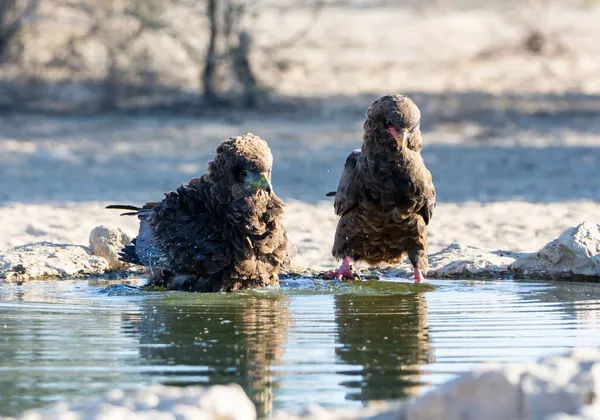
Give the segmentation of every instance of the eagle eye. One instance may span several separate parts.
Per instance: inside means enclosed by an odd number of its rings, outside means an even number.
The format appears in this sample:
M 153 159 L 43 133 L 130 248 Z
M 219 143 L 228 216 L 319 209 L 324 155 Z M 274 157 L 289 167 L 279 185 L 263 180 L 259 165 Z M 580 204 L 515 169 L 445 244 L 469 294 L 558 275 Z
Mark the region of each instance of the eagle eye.
M 248 171 L 244 170 L 241 170 L 239 173 L 240 177 L 243 179 L 247 178 L 248 176 Z

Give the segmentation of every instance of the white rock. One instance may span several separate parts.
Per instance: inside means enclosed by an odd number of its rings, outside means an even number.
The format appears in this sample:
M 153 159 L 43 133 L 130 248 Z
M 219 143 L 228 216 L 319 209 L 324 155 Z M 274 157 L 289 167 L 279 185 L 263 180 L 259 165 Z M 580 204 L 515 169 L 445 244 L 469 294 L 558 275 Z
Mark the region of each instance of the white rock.
M 135 396 L 136 400 L 136 405 L 135 410 L 138 411 L 149 409 L 153 409 L 157 407 L 160 403 L 160 399 L 156 393 L 150 390 L 143 389 L 137 392 Z
M 58 403 L 45 408 L 28 411 L 21 416 L 19 420 L 50 419 L 97 420 L 256 420 L 256 411 L 253 404 L 239 385 L 233 384 L 228 386 L 218 385 L 206 388 L 198 387 L 167 387 L 158 385 L 130 391 L 114 390 L 107 392 L 104 398 L 78 401 L 71 403 Z
M 92 254 L 98 256 L 105 258 L 108 262 L 109 266 L 111 270 L 117 270 L 123 267 L 126 264 L 119 260 L 119 253 L 124 246 L 130 243 L 132 239 L 120 229 L 115 229 L 100 225 L 94 228 L 91 232 L 89 238 L 90 246 Z
M 217 385 L 208 388 L 199 401 L 198 405 L 206 411 L 212 413 L 215 419 L 224 420 L 252 420 L 256 418 L 256 412 L 254 404 L 249 400 L 244 391 L 239 385 L 232 384 L 228 386 Z
M 490 250 L 473 246 L 463 245 L 453 243 L 442 250 L 429 256 L 429 266 L 428 277 L 435 278 L 478 278 L 483 279 L 498 278 L 508 274 L 511 275 L 510 267 L 521 254 L 514 253 L 509 251 L 494 250 Z M 413 273 L 412 266 L 407 262 L 399 266 L 389 269 L 383 271 L 385 276 L 406 277 L 412 277 Z
M 556 239 L 547 244 L 539 252 L 529 254 L 498 250 L 490 250 L 467 245 L 453 244 L 435 254 L 429 256 L 429 271 L 428 276 L 434 278 L 477 278 L 481 279 L 498 278 L 507 275 L 515 275 L 520 277 L 547 278 L 600 277 L 600 225 L 586 222 L 578 226 L 568 229 Z M 384 270 L 386 275 L 405 277 L 412 277 L 412 267 L 406 263 L 392 269 Z
M 5 278 L 11 280 L 22 280 L 48 278 L 56 278 L 98 275 L 104 274 L 109 267 L 107 261 L 103 258 L 91 255 L 89 249 L 83 246 L 60 244 L 55 244 L 48 242 L 41 242 L 21 246 L 6 250 L 0 250 L 0 278 Z
M 404 414 L 401 418 L 406 420 L 429 419 L 487 419 L 492 420 L 501 419 L 542 420 L 558 414 L 579 415 L 594 405 L 596 396 L 600 394 L 600 351 L 593 349 L 577 350 L 566 356 L 555 356 L 543 358 L 535 363 L 501 366 L 488 366 L 463 375 L 425 395 L 406 404 L 403 409 Z
M 585 222 L 576 227 L 569 228 L 555 240 L 551 241 L 538 252 L 519 259 L 512 264 L 512 270 L 527 277 L 574 277 L 578 276 L 589 277 L 600 277 L 600 224 Z
M 490 364 L 466 373 L 421 396 L 403 403 L 388 403 L 373 412 L 373 408 L 356 410 L 352 415 L 346 410 L 325 410 L 312 407 L 296 415 L 277 413 L 273 418 L 277 420 L 288 419 L 316 420 L 320 419 L 341 420 L 359 419 L 382 420 L 575 420 L 600 420 L 600 352 L 595 349 L 580 349 L 563 356 L 546 357 L 532 363 L 509 365 Z
M 544 420 L 600 420 L 600 405 L 596 404 L 595 406 L 585 407 L 577 414 L 573 415 L 565 414 L 563 413 L 550 416 Z
M 518 386 L 518 372 L 506 372 L 490 370 L 479 370 L 464 375 L 409 403 L 401 410 L 402 414 L 399 418 L 409 420 L 426 420 L 483 419 L 490 420 L 519 419 L 520 399 L 521 395 Z
M 192 406 L 188 405 L 180 404 L 173 406 L 171 411 L 174 416 L 177 420 L 183 419 L 204 420 L 210 420 L 214 417 L 210 414 L 197 407 Z
M 509 266 L 517 259 L 517 254 L 507 251 L 498 250 L 494 251 L 481 248 L 454 243 L 437 253 L 430 256 L 430 277 L 471 278 L 471 277 L 486 278 L 495 278 L 510 273 Z
M 490 364 L 466 373 L 423 395 L 402 403 L 394 402 L 381 404 L 357 410 L 345 409 L 328 410 L 317 406 L 312 406 L 297 414 L 277 412 L 271 417 L 275 420 L 291 419 L 338 420 L 506 420 L 600 420 L 600 351 L 593 349 L 580 349 L 563 356 L 553 356 L 540 359 L 536 362 L 510 365 Z M 111 391 L 102 399 L 70 403 L 58 403 L 48 408 L 28 411 L 20 419 L 32 419 L 50 418 L 92 420 L 145 419 L 256 420 L 256 410 L 239 385 L 205 387 L 190 387 L 185 388 L 154 386 L 134 391 Z

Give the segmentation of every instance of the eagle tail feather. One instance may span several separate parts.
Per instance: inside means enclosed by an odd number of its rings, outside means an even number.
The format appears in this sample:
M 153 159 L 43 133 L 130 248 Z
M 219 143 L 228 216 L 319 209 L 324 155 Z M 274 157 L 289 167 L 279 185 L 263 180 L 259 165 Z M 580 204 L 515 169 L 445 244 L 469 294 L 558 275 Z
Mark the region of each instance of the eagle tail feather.
M 127 212 L 121 213 L 121 216 L 144 216 L 149 214 L 154 206 L 155 203 L 150 203 L 143 207 L 139 207 L 131 205 L 119 205 L 121 204 L 113 205 L 109 205 L 104 208 L 108 209 L 128 210 Z

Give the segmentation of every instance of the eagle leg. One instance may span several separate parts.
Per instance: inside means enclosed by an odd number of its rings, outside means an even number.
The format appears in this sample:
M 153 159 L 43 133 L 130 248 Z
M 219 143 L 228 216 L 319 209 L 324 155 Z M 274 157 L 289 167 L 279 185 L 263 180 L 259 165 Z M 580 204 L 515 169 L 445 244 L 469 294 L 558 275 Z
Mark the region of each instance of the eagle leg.
M 425 281 L 425 278 L 422 273 L 420 269 L 415 267 L 414 270 L 414 283 L 421 283 Z
M 350 257 L 344 257 L 343 261 L 340 267 L 335 271 L 323 274 L 323 278 L 336 278 L 339 280 L 343 280 L 344 278 L 349 279 L 353 279 L 358 276 L 353 272 L 350 262 Z

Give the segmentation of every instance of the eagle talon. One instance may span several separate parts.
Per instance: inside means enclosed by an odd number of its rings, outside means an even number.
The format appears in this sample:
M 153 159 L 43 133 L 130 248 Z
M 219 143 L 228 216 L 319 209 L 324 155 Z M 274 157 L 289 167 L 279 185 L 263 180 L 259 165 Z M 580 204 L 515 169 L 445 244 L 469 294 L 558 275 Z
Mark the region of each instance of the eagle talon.
M 414 268 L 414 283 L 421 283 L 425 281 L 426 280 L 422 273 L 420 269 L 416 268 Z
M 341 281 L 344 280 L 356 280 L 354 279 L 362 280 L 360 276 L 352 271 L 352 266 L 350 263 L 350 257 L 345 257 L 341 265 L 337 270 L 323 274 L 321 277 L 326 279 L 331 278 L 336 278 Z
M 340 269 L 330 272 L 323 273 L 320 277 L 324 279 L 336 279 L 340 281 L 349 280 L 362 280 L 360 276 L 356 273 L 355 273 L 350 270 L 345 271 Z

